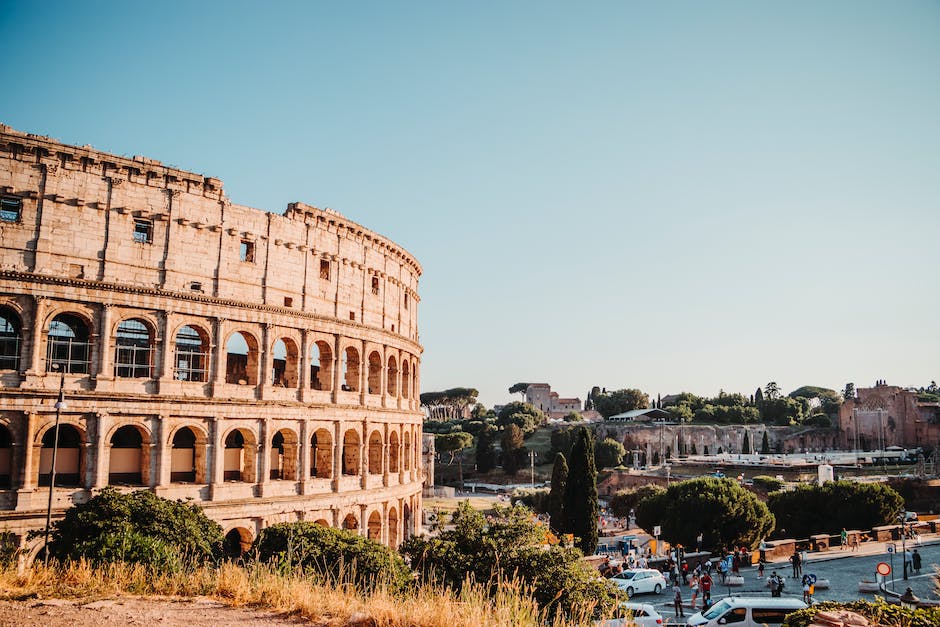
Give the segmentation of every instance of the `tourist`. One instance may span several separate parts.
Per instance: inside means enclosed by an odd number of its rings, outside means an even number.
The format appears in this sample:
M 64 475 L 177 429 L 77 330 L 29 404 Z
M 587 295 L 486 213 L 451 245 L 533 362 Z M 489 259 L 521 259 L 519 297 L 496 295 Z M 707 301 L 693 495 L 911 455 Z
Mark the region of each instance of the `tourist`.
M 764 575 L 765 565 L 766 561 L 763 555 L 761 555 L 758 562 L 758 579 L 763 579 Z
M 794 548 L 794 552 L 790 559 L 792 566 L 792 578 L 799 578 L 802 572 L 801 561 L 800 553 Z
M 847 545 L 847 541 L 848 537 L 847 530 L 843 527 L 840 534 L 840 550 L 844 550 Z
M 678 585 L 674 585 L 674 611 L 676 617 L 684 617 L 684 614 L 682 602 L 681 587 Z
M 710 599 L 711 597 L 710 592 L 713 581 L 708 571 L 707 571 L 700 577 L 699 584 L 702 592 L 703 600 L 703 607 L 706 605 L 710 605 Z
M 703 538 L 703 534 L 701 532 L 697 535 L 696 540 L 696 552 L 700 552 L 702 547 Z
M 912 565 L 916 573 L 920 574 L 921 569 L 922 565 L 922 559 L 917 549 L 914 549 L 912 557 Z
M 693 573 L 690 585 L 691 597 L 690 607 L 694 611 L 696 607 L 699 590 L 700 582 L 698 575 Z

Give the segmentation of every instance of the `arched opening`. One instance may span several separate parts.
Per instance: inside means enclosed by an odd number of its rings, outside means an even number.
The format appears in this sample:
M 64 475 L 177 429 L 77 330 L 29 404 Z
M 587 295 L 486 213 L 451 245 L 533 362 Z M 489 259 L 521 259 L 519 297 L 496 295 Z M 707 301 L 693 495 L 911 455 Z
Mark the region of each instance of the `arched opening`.
M 297 480 L 297 438 L 293 431 L 287 429 L 283 429 L 274 434 L 272 441 L 271 460 L 270 478 L 278 480 Z
M 257 385 L 258 365 L 258 344 L 254 337 L 247 333 L 235 332 L 229 338 L 226 344 L 226 383 L 242 385 Z
M 343 444 L 342 475 L 358 475 L 360 472 L 360 438 L 357 431 L 350 429 L 345 432 Z
M 315 521 L 315 524 L 328 528 L 331 526 L 329 522 L 325 519 L 322 519 L 322 518 Z
M 387 373 L 387 393 L 392 396 L 397 396 L 398 392 L 398 370 L 396 356 L 390 356 L 388 360 Z
M 72 374 L 85 374 L 89 373 L 90 355 L 89 330 L 83 319 L 71 314 L 60 314 L 53 319 L 48 328 L 47 355 L 47 371 L 53 371 L 52 364 L 58 364 L 62 372 Z
M 108 483 L 112 485 L 145 485 L 144 469 L 149 463 L 149 447 L 144 447 L 145 442 L 144 435 L 136 426 L 126 425 L 116 430 L 112 436 L 110 442 L 111 449 L 110 453 Z
M 0 425 L 0 489 L 9 489 L 12 485 L 12 439 L 10 431 L 5 425 Z
M 354 531 L 354 530 L 358 530 L 359 526 L 358 520 L 354 514 L 348 514 L 344 519 L 342 525 L 342 529 Z
M 410 372 L 409 365 L 407 360 L 402 360 L 402 379 L 401 383 L 402 387 L 402 399 L 409 399 L 409 390 Z
M 332 437 L 329 431 L 325 429 L 319 429 L 312 435 L 311 442 L 311 453 L 310 476 L 320 478 L 331 478 L 333 471 L 333 448 Z
M 60 425 L 58 429 L 58 440 L 56 458 L 56 470 L 55 485 L 63 487 L 76 487 L 80 486 L 81 468 L 81 433 L 73 425 Z M 40 486 L 49 486 L 52 466 L 52 456 L 56 430 L 54 426 L 46 431 L 42 438 L 42 446 L 40 454 L 39 475 L 38 482 Z
M 347 347 L 344 353 L 343 364 L 344 383 L 343 386 L 343 391 L 359 391 L 359 376 L 360 368 L 358 351 L 353 347 Z
M 223 472 L 224 481 L 231 481 L 251 483 L 256 482 L 255 457 L 257 444 L 254 434 L 246 429 L 232 429 L 225 438 L 225 444 Z
M 199 382 L 204 382 L 208 381 L 209 361 L 209 342 L 207 334 L 199 328 L 187 325 L 180 328 L 176 335 L 175 344 L 174 376 L 177 380 Z
M 317 341 L 311 346 L 310 369 L 310 379 L 312 389 L 319 390 L 328 391 L 332 389 L 333 368 L 332 361 L 332 351 L 328 343 L 321 341 Z
M 371 433 L 369 440 L 368 453 L 368 470 L 370 474 L 382 474 L 383 448 L 383 440 L 380 432 L 376 430 Z
M 405 432 L 404 437 L 404 471 L 410 471 L 412 462 L 411 453 L 411 437 L 410 432 Z
M 368 393 L 376 395 L 381 393 L 382 359 L 378 352 L 374 351 L 369 354 L 368 367 Z
M 223 546 L 223 552 L 226 557 L 230 559 L 236 559 L 241 557 L 250 550 L 252 539 L 250 531 L 244 528 L 236 527 L 227 532 L 224 537 Z
M 412 536 L 413 532 L 412 511 L 409 503 L 405 502 L 403 506 L 403 539 L 406 540 Z
M 170 481 L 177 483 L 206 483 L 205 476 L 205 459 L 206 439 L 202 432 L 198 432 L 189 427 L 182 427 L 173 435 L 171 454 L 171 464 Z
M 417 366 L 412 365 L 411 372 L 411 389 L 413 392 L 416 399 L 419 398 L 418 393 L 418 377 Z
M 19 370 L 22 335 L 20 318 L 10 308 L 4 307 L 0 309 L 0 370 Z
M 382 523 L 380 513 L 377 511 L 373 511 L 368 520 L 367 533 L 367 537 L 378 542 L 381 541 Z
M 397 549 L 399 542 L 398 525 L 399 523 L 397 511 L 395 507 L 391 507 L 388 512 L 388 544 L 390 548 Z
M 272 385 L 279 387 L 293 388 L 297 387 L 298 381 L 298 352 L 296 344 L 288 338 L 283 339 L 278 339 L 273 346 L 273 354 Z
M 400 469 L 399 462 L 400 459 L 399 454 L 399 440 L 397 432 L 392 431 L 389 437 L 389 448 L 388 452 L 389 458 L 389 471 L 392 473 L 398 473 Z
M 115 340 L 114 376 L 122 378 L 152 378 L 153 350 L 153 334 L 151 330 L 141 319 L 129 319 L 121 322 L 117 328 Z

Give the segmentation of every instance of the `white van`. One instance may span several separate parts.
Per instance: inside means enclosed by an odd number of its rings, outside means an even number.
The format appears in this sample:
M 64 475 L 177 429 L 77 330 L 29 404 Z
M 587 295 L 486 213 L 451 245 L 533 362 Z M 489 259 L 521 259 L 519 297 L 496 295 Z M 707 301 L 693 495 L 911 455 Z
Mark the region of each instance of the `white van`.
M 689 618 L 687 625 L 697 627 L 720 627 L 726 625 L 730 627 L 752 627 L 777 626 L 781 625 L 788 614 L 807 607 L 807 604 L 796 598 L 752 597 L 729 597 L 717 602 L 706 611 L 697 613 Z

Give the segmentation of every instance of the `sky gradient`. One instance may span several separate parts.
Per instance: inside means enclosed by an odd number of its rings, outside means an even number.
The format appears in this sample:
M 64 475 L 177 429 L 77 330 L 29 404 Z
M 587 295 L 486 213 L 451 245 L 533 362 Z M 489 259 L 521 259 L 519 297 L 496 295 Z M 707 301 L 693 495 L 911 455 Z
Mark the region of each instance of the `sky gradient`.
M 332 208 L 403 245 L 426 270 L 419 287 L 423 391 L 476 386 L 487 405 L 508 400 L 507 388 L 517 381 L 548 382 L 563 396 L 585 396 L 591 386 L 640 388 L 649 393 L 752 391 L 773 379 L 786 392 L 802 385 L 923 385 L 940 376 L 940 2 L 414 2 L 0 2 L 0 27 L 5 45 L 0 121 L 20 130 L 128 156 L 138 154 L 222 179 L 233 202 L 281 213 L 292 200 Z

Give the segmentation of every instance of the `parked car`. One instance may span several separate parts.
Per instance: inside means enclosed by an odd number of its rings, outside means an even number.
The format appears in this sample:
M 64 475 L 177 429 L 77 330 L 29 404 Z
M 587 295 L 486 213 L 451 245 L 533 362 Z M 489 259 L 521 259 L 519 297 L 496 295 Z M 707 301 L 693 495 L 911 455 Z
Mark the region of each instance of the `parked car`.
M 795 611 L 806 608 L 807 604 L 796 598 L 738 597 L 728 597 L 718 602 L 703 612 L 696 613 L 688 619 L 687 624 L 691 627 L 721 627 L 727 624 L 736 627 L 776 627 L 783 623 L 787 615 Z
M 617 585 L 620 589 L 624 591 L 631 597 L 635 594 L 644 593 L 650 593 L 659 594 L 666 586 L 666 581 L 663 575 L 660 571 L 653 569 L 633 569 L 631 570 L 626 570 L 610 578 L 611 582 Z
M 665 624 L 665 620 L 661 614 L 650 604 L 628 602 L 624 602 L 619 605 L 618 618 L 595 622 L 595 627 L 628 627 L 635 624 L 638 627 L 661 627 Z

